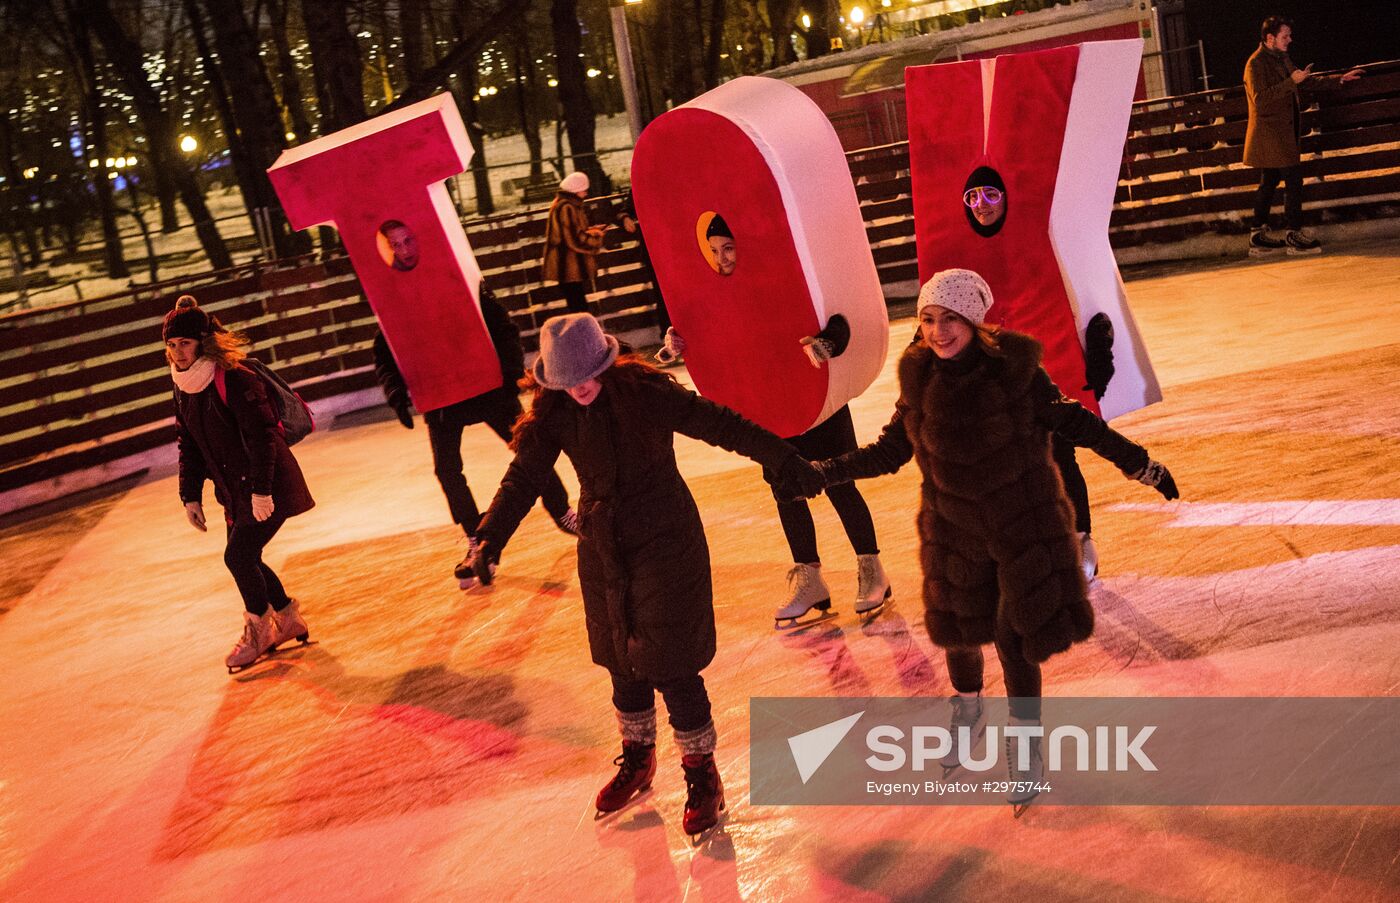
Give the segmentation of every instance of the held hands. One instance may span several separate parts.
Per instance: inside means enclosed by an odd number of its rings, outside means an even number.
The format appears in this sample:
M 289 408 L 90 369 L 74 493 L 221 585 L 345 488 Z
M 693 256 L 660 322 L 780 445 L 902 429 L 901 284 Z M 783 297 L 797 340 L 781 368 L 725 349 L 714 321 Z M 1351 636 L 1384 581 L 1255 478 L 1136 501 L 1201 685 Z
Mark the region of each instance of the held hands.
M 834 355 L 834 346 L 830 341 L 814 336 L 808 336 L 799 340 L 813 367 L 819 369 L 823 363 L 831 359 Z
M 265 521 L 272 516 L 275 507 L 273 499 L 270 495 L 262 495 L 254 494 L 251 496 L 252 504 L 252 508 L 254 519 L 259 522 Z
M 664 364 L 668 364 L 682 357 L 686 350 L 686 342 L 673 327 L 668 327 L 664 337 L 663 345 L 655 356 L 656 360 Z
M 407 404 L 394 407 L 394 410 L 400 423 L 407 429 L 414 429 L 414 421 L 410 410 Z
M 1159 462 L 1149 459 L 1148 463 L 1138 472 L 1128 475 L 1130 479 L 1134 479 L 1146 485 L 1154 488 L 1163 495 L 1166 500 L 1174 500 L 1180 497 L 1179 491 L 1174 479 L 1167 468 Z
M 1313 64 L 1311 64 L 1301 69 L 1296 69 L 1290 74 L 1292 79 L 1295 84 L 1300 84 L 1312 75 Z
M 780 495 L 789 500 L 812 498 L 820 494 L 826 487 L 826 482 L 821 472 L 809 461 L 795 453 L 784 462 L 776 475 L 775 487 Z
M 1364 75 L 1365 71 L 1363 68 L 1355 68 L 1342 75 L 1339 80 L 1342 85 L 1359 79 Z
M 201 502 L 194 501 L 192 502 L 186 502 L 184 506 L 187 519 L 194 528 L 202 532 L 207 532 L 207 528 Z

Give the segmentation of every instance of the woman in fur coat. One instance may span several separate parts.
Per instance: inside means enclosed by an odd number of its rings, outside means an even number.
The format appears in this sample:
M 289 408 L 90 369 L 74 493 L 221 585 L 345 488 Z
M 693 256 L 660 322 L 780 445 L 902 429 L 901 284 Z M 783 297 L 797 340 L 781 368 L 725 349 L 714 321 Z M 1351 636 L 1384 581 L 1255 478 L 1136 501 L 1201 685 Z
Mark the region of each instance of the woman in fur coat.
M 179 492 L 190 524 L 202 532 L 207 529 L 202 502 L 205 480 L 213 482 L 216 500 L 223 506 L 227 537 L 224 559 L 245 604 L 244 631 L 225 661 L 230 672 L 247 667 L 281 643 L 306 639 L 309 631 L 295 600 L 288 596 L 278 576 L 262 560 L 262 551 L 286 520 L 315 506 L 297 462 L 284 439 L 261 377 L 241 364 L 246 338 L 224 329 L 215 317 L 200 309 L 195 298 L 184 294 L 163 320 L 163 338 L 173 381 L 179 457 Z M 217 387 L 216 371 L 223 371 L 223 392 Z
M 993 300 L 988 283 L 971 270 L 940 271 L 921 288 L 918 304 L 920 339 L 905 350 L 898 367 L 900 394 L 895 414 L 875 443 L 816 465 L 828 485 L 893 472 L 914 457 L 924 477 L 918 518 L 927 628 L 933 643 L 945 649 L 950 677 L 955 689 L 953 731 L 964 724 L 981 734 L 984 644 L 993 643 L 1001 662 L 1014 723 L 1039 724 L 1042 662 L 1091 635 L 1093 623 L 1071 510 L 1051 454 L 1051 436 L 1091 450 L 1113 463 L 1127 476 L 1156 488 L 1168 500 L 1179 495 L 1168 470 L 1081 405 L 1064 397 L 1041 366 L 1041 346 L 1029 336 L 982 325 Z M 959 751 L 956 746 L 943 763 L 956 768 Z M 1012 781 L 1036 781 L 1023 773 L 1013 770 Z M 1037 744 L 1029 764 L 1039 766 Z
M 809 463 L 777 436 L 680 386 L 672 376 L 632 356 L 618 359 L 619 343 L 589 314 L 572 314 L 549 319 L 541 330 L 541 353 L 525 383 L 534 393 L 530 411 L 516 424 L 513 443 L 516 454 L 481 525 L 473 569 L 483 584 L 491 582 L 495 550 L 504 546 L 543 488 L 561 451 L 571 459 L 580 483 L 578 569 L 592 661 L 610 671 L 622 746 L 617 776 L 597 795 L 598 812 L 616 811 L 649 787 L 656 767 L 656 690 L 666 703 L 688 786 L 683 828 L 695 835 L 715 825 L 725 800 L 714 758 L 716 733 L 701 671 L 714 659 L 716 639 L 708 546 L 698 510 L 674 459 L 673 436 L 678 432 L 750 458 L 778 473 L 784 482 L 816 495 L 821 479 Z

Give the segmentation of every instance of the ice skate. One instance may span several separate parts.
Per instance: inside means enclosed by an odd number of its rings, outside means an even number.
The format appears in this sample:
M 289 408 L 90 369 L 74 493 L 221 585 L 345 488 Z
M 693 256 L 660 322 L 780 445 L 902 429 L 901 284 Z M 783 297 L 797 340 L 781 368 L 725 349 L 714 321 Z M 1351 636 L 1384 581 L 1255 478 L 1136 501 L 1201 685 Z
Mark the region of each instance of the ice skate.
M 1320 242 L 1309 234 L 1300 230 L 1289 230 L 1285 236 L 1284 242 L 1288 256 L 1308 256 L 1320 254 L 1322 250 Z
M 309 645 L 309 628 L 299 610 L 299 605 L 296 599 L 290 599 L 288 604 L 280 611 L 271 610 L 272 622 L 272 637 L 269 647 L 269 652 L 276 651 L 278 646 L 294 639 L 303 645 Z
M 594 820 L 601 820 L 626 808 L 639 800 L 650 790 L 656 767 L 655 745 L 623 740 L 622 753 L 613 760 L 619 768 L 618 773 L 598 794 L 595 801 L 596 812 Z
M 468 564 L 480 546 L 480 540 L 474 536 L 467 536 L 468 547 L 465 557 L 454 567 L 454 575 L 459 583 L 459 588 L 464 591 L 471 590 L 481 583 Z M 497 567 L 496 561 L 489 564 L 490 573 L 494 577 Z
M 984 714 L 980 690 L 975 696 L 969 698 L 957 693 L 951 697 L 952 714 L 949 726 L 949 732 L 953 741 L 951 749 L 940 761 L 943 768 L 944 779 L 961 767 L 963 755 L 969 755 L 980 741 L 985 731 Z M 968 745 L 965 752 L 960 740 L 960 728 L 968 728 Z
M 562 532 L 568 535 L 576 537 L 580 535 L 578 514 L 575 509 L 571 507 L 563 514 L 558 517 L 553 519 L 555 526 Z
M 854 606 L 857 615 L 864 617 L 867 621 L 876 618 L 892 594 L 890 584 L 877 554 L 858 555 L 858 587 Z
M 787 601 L 775 613 L 775 628 L 780 630 L 806 627 L 835 616 L 830 610 L 830 591 L 821 576 L 820 565 L 799 564 L 794 565 L 787 574 L 789 594 Z M 808 616 L 814 609 L 818 614 Z
M 1040 737 L 1028 737 L 1029 754 L 1025 763 L 1019 761 L 1020 738 L 1006 735 L 1004 743 L 1007 763 L 1009 787 L 1006 800 L 1013 806 L 1013 817 L 1020 818 L 1039 794 L 1044 777 L 1044 764 Z M 1013 718 L 1011 722 L 1012 726 L 1039 726 L 1039 721 L 1025 721 Z
M 1081 563 L 1087 584 L 1092 585 L 1097 579 L 1099 559 L 1096 547 L 1089 533 L 1083 532 L 1077 534 L 1080 540 L 1081 550 Z
M 1284 251 L 1287 246 L 1287 242 L 1271 237 L 1266 229 L 1261 228 L 1252 230 L 1249 242 L 1249 256 L 1255 258 L 1272 256 Z
M 694 754 L 681 757 L 687 788 L 687 795 L 683 819 L 683 830 L 691 837 L 693 846 L 699 846 L 711 830 L 718 825 L 726 807 L 721 779 L 712 754 Z
M 260 617 L 244 611 L 245 622 L 242 635 L 226 659 L 226 665 L 230 674 L 246 669 L 258 661 L 271 648 L 274 628 L 271 608 Z

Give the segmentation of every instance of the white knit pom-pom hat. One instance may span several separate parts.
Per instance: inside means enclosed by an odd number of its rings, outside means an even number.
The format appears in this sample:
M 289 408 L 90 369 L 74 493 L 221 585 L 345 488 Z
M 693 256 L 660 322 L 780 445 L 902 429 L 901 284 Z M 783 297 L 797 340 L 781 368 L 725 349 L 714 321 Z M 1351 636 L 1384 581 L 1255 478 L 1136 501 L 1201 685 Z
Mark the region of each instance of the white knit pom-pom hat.
M 938 272 L 921 287 L 917 305 L 918 312 L 931 305 L 945 308 L 958 314 L 974 324 L 981 325 L 993 302 L 992 291 L 986 281 L 974 271 L 954 268 Z

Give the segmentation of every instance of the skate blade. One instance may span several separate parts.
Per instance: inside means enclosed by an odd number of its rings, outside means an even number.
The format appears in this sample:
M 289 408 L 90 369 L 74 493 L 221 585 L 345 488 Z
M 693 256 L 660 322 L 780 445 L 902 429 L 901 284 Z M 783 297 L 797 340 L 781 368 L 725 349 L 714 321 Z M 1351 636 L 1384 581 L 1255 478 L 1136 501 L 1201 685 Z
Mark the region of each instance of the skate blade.
M 884 609 L 886 605 L 892 601 L 892 588 L 887 587 L 883 596 L 878 602 L 871 607 L 862 609 L 858 604 L 855 608 L 856 614 L 867 621 L 879 615 Z
M 1322 254 L 1322 248 L 1308 249 L 1291 249 L 1291 248 L 1286 251 L 1287 256 L 1314 256 Z
M 690 841 L 693 848 L 698 848 L 717 833 L 724 827 L 727 821 L 728 813 L 726 808 L 722 806 L 715 824 L 697 833 L 690 835 Z
M 1273 249 L 1269 249 L 1251 248 L 1248 253 L 1249 257 L 1255 259 L 1266 258 L 1278 255 L 1284 252 L 1283 248 Z
M 774 629 L 778 631 L 789 632 L 799 632 L 829 620 L 834 619 L 837 615 L 835 611 L 828 609 L 815 616 L 804 615 L 796 618 L 776 619 Z
M 298 637 L 294 640 L 288 640 L 281 644 L 272 647 L 265 653 L 265 657 L 269 657 L 277 653 L 292 651 L 305 648 L 313 645 L 317 645 L 317 641 L 313 641 L 309 640 L 309 634 L 302 637 Z
M 636 792 L 618 809 L 606 812 L 600 810 L 595 812 L 594 821 L 599 825 L 605 825 L 615 821 L 623 814 L 635 807 L 640 803 L 650 798 L 652 789 L 650 784 Z

